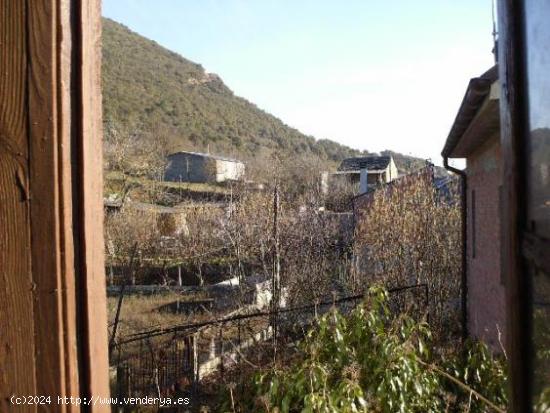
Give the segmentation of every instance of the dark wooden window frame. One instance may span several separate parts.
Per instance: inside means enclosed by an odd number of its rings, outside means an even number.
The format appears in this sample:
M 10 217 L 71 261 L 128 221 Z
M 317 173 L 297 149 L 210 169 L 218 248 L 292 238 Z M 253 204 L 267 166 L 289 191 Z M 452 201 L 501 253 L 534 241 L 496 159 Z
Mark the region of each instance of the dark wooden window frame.
M 504 206 L 503 205 L 503 186 L 499 184 L 498 191 L 498 205 L 499 227 L 499 237 L 501 237 L 503 225 L 504 218 L 503 211 Z M 505 250 L 503 247 L 502 241 L 500 244 L 500 248 L 499 252 L 500 256 L 500 281 L 502 286 L 506 287 L 506 280 L 505 275 L 504 268 L 506 264 Z
M 476 193 L 475 189 L 471 189 L 471 214 L 470 218 L 471 222 L 471 256 L 474 260 L 476 257 L 476 235 L 477 231 L 476 224 Z
M 522 141 L 524 122 L 523 110 L 524 104 L 523 72 L 522 65 L 523 59 L 522 8 L 519 1 L 511 0 L 498 0 L 499 53 L 499 78 L 501 85 L 500 113 L 501 125 L 501 143 L 503 162 L 503 191 L 501 239 L 505 263 L 503 267 L 503 275 L 507 283 L 506 296 L 507 320 L 507 340 L 510 383 L 510 409 L 516 413 L 530 412 L 530 350 L 529 338 L 531 329 L 528 315 L 528 285 L 527 278 L 524 274 L 524 265 L 520 252 L 520 237 L 521 229 L 524 225 L 525 210 L 524 177 L 524 157 Z
M 507 340 L 510 383 L 510 411 L 517 413 L 532 412 L 533 362 L 531 304 L 532 299 L 529 269 L 535 267 L 550 271 L 546 252 L 549 246 L 547 241 L 533 235 L 530 231 L 527 220 L 527 159 L 526 154 L 528 130 L 526 52 L 524 1 L 508 0 L 498 0 L 499 28 L 499 77 L 501 84 L 501 139 L 503 158 L 502 224 L 501 231 L 501 239 L 503 251 L 503 274 L 506 285 L 507 329 L 508 333 Z

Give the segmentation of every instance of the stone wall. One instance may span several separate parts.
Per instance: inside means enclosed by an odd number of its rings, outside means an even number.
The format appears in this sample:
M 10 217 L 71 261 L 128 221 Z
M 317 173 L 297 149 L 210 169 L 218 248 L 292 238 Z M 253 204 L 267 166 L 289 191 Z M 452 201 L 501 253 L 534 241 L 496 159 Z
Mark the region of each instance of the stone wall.
M 168 157 L 168 164 L 166 169 L 164 178 L 166 181 L 181 182 L 191 182 L 195 183 L 216 182 L 216 164 L 214 159 L 196 154 L 182 152 L 173 154 Z
M 236 160 L 224 159 L 209 155 L 186 152 L 179 152 L 169 156 L 164 178 L 166 181 L 181 182 L 204 183 L 224 182 L 230 180 L 240 180 L 244 178 L 245 168 L 244 163 Z

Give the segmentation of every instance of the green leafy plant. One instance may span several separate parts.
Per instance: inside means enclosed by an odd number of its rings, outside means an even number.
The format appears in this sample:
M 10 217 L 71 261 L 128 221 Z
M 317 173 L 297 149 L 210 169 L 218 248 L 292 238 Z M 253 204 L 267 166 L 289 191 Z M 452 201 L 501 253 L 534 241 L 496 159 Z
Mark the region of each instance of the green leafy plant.
M 301 358 L 290 367 L 276 369 L 257 375 L 251 390 L 227 410 L 279 412 L 421 412 L 462 411 L 478 412 L 493 411 L 504 411 L 506 375 L 501 361 L 490 354 L 485 346 L 477 343 L 467 344 L 465 351 L 444 359 L 431 352 L 432 342 L 430 329 L 425 322 L 417 322 L 406 315 L 393 315 L 388 305 L 388 294 L 383 288 L 370 288 L 366 301 L 346 316 L 335 310 L 323 316 L 301 344 Z
M 490 352 L 487 346 L 480 342 L 470 340 L 465 343 L 463 350 L 453 355 L 445 364 L 447 372 L 463 384 L 457 386 L 457 382 L 450 382 L 447 380 L 447 390 L 460 397 L 469 399 L 467 403 L 471 411 L 484 411 L 483 409 L 487 403 L 478 397 L 473 397 L 475 393 L 486 395 L 486 397 L 490 397 L 491 402 L 499 406 L 505 406 L 507 402 L 506 386 L 505 386 L 507 375 L 504 363 Z

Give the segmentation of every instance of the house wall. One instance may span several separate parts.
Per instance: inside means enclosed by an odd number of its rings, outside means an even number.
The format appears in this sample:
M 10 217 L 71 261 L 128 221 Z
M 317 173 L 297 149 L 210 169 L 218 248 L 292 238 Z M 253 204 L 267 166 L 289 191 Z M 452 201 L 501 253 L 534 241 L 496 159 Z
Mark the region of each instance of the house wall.
M 386 174 L 384 173 L 368 172 L 367 177 L 367 183 L 369 186 L 372 185 L 376 185 L 387 182 L 389 182 L 385 180 L 386 178 Z
M 505 335 L 505 292 L 501 277 L 500 228 L 500 214 L 501 154 L 498 136 L 495 136 L 484 145 L 467 158 L 467 166 L 466 170 L 468 190 L 467 195 L 467 233 L 468 325 L 470 335 L 483 340 L 498 352 L 501 348 L 499 341 L 499 330 L 503 346 Z
M 239 180 L 244 177 L 245 169 L 245 165 L 241 162 L 220 160 L 216 160 L 216 182 L 223 182 L 229 180 Z
M 169 156 L 164 178 L 166 181 L 202 183 L 211 182 L 223 182 L 229 180 L 239 180 L 244 177 L 245 167 L 244 163 L 236 161 L 217 159 L 212 157 L 189 153 L 177 153 Z
M 390 158 L 390 162 L 385 172 L 385 182 L 389 182 L 394 180 L 398 178 L 398 170 L 394 161 L 393 158 Z
M 202 183 L 207 182 L 217 182 L 217 167 L 216 162 L 214 159 L 199 155 L 187 153 L 176 153 L 168 157 L 168 164 L 166 169 L 164 178 L 166 181 Z

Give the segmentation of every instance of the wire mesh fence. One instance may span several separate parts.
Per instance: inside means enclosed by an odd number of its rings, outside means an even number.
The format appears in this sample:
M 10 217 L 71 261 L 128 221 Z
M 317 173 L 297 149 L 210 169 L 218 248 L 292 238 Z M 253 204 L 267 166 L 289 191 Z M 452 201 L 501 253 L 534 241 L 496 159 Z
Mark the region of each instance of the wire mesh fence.
M 334 308 L 345 314 L 353 310 L 364 298 L 364 294 L 359 294 L 310 304 L 280 309 L 276 311 L 253 312 L 241 311 L 226 317 L 202 322 L 154 329 L 134 334 L 118 342 L 113 357 L 117 375 L 114 381 L 114 390 L 119 397 L 176 397 L 192 394 L 195 401 L 200 394 L 211 394 L 230 386 L 237 392 L 244 391 L 243 379 L 257 371 L 273 366 L 279 358 L 297 351 L 296 344 L 322 315 Z M 421 284 L 390 289 L 390 309 L 397 314 L 405 312 L 418 319 L 428 316 L 429 293 L 427 285 Z

